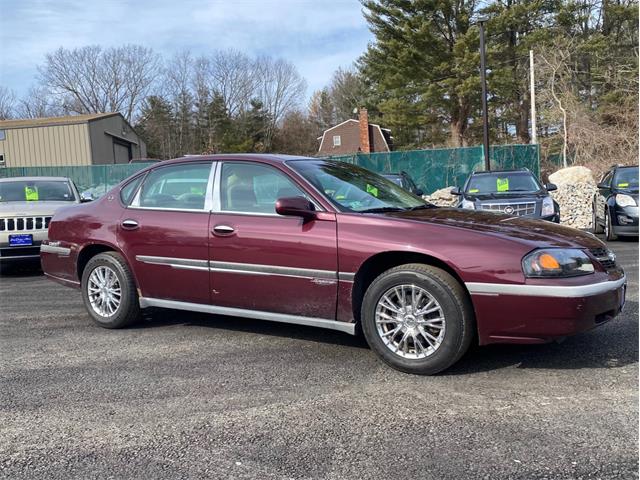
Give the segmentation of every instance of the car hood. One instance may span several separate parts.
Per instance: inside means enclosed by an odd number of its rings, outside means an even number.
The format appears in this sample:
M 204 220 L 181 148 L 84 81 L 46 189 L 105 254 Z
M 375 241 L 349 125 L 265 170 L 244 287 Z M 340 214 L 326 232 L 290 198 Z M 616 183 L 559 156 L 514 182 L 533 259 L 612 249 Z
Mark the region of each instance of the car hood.
M 533 247 L 564 247 L 587 248 L 600 248 L 605 245 L 592 234 L 576 229 L 541 220 L 510 216 L 501 214 L 450 208 L 433 208 L 411 211 L 385 213 L 389 217 L 434 225 L 457 228 L 496 236 L 529 244 Z
M 0 216 L 5 217 L 39 216 L 47 216 L 51 215 L 60 208 L 77 204 L 75 202 L 65 201 L 31 201 L 29 202 L 0 202 Z

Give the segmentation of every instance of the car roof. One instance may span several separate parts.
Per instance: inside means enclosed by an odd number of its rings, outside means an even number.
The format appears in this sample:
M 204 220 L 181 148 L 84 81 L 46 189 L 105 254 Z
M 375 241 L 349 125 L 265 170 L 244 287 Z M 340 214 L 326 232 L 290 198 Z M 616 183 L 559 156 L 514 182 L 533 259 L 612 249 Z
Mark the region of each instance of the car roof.
M 276 154 L 264 154 L 242 153 L 240 154 L 224 154 L 202 155 L 189 155 L 161 162 L 163 164 L 189 162 L 197 162 L 205 160 L 214 160 L 218 161 L 223 160 L 239 160 L 258 161 L 270 163 L 282 163 L 291 160 L 324 160 L 319 158 L 308 157 L 292 155 Z
M 20 177 L 12 177 L 0 178 L 0 183 L 15 181 L 63 181 L 68 182 L 69 178 L 65 177 L 43 176 L 24 176 Z

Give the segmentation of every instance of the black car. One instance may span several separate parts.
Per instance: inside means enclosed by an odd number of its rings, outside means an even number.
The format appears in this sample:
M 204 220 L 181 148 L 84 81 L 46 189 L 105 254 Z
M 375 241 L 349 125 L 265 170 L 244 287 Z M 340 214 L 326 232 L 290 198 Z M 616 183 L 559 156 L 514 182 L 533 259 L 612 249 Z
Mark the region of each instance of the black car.
M 386 178 L 390 180 L 404 189 L 418 196 L 422 196 L 424 192 L 418 188 L 416 184 L 410 176 L 406 172 L 402 171 L 399 173 L 382 173 L 381 175 Z
M 558 188 L 553 184 L 544 185 L 527 169 L 520 170 L 502 170 L 473 172 L 467 179 L 462 189 L 456 187 L 452 189 L 451 194 L 460 196 L 458 207 L 462 208 L 488 211 L 516 216 L 539 218 L 557 223 L 560 221 L 560 210 L 558 204 L 548 193 Z
M 609 171 L 605 173 L 598 185 L 598 192 L 594 195 L 592 207 L 592 224 L 594 233 L 605 233 L 607 240 L 615 240 L 620 236 L 638 236 L 638 207 L 639 175 L 638 166 L 613 166 Z

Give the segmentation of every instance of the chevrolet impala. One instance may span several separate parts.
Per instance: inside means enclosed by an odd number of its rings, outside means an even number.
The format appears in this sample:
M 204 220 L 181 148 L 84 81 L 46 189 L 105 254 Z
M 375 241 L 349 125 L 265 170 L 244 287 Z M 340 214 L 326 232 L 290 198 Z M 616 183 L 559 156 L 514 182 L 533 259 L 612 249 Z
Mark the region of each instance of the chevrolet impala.
M 482 345 L 494 343 L 545 343 L 596 327 L 616 317 L 624 304 L 626 280 L 613 255 L 600 240 L 588 233 L 542 221 L 492 213 L 435 207 L 380 176 L 354 165 L 328 160 L 285 156 L 248 154 L 186 157 L 155 164 L 122 182 L 98 200 L 60 209 L 50 222 L 48 239 L 40 248 L 45 275 L 60 283 L 80 289 L 87 311 L 99 326 L 116 329 L 135 323 L 144 307 L 160 307 L 321 327 L 353 334 L 362 333 L 373 351 L 390 366 L 409 373 L 434 374 L 452 366 L 474 341 Z

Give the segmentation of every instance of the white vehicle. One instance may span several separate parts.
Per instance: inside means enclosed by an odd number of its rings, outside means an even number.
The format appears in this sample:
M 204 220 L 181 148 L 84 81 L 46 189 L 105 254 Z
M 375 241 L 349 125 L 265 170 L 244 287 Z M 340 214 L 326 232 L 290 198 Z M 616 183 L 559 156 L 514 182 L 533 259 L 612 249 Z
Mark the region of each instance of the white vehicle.
M 70 179 L 62 177 L 15 177 L 0 179 L 0 268 L 11 262 L 23 261 L 31 259 L 39 259 L 40 244 L 46 239 L 49 223 L 55 211 L 62 207 L 79 203 L 81 200 L 76 187 Z

